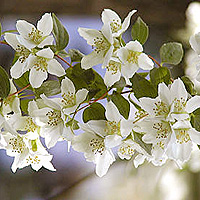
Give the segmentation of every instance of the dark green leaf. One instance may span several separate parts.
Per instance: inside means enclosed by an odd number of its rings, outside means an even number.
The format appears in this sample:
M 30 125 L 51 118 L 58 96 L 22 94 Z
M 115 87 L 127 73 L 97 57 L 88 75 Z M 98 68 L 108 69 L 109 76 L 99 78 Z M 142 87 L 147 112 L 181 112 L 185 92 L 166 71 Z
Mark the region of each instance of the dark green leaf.
M 160 54 L 161 62 L 164 63 L 172 64 L 176 65 L 180 63 L 182 59 L 184 51 L 183 53 L 182 43 L 181 45 L 181 43 L 173 42 L 168 42 L 170 43 L 163 44 L 160 49 Z
M 181 79 L 183 82 L 185 86 L 188 93 L 192 95 L 195 95 L 196 94 L 196 90 L 194 88 L 194 84 L 188 77 L 184 76 L 182 76 Z
M 126 81 L 124 77 L 121 77 L 119 81 L 116 82 L 113 86 L 113 88 L 117 88 L 117 92 L 119 92 L 119 93 L 123 90 L 126 85 Z
M 90 120 L 106 120 L 105 115 L 105 109 L 100 103 L 94 102 L 96 103 L 91 104 L 89 107 L 84 110 L 83 115 L 83 119 L 84 123 L 88 122 Z
M 7 73 L 4 69 L 4 68 L 0 66 L 0 98 L 2 98 L 2 99 L 7 97 L 9 95 L 10 89 L 10 84 L 9 77 Z
M 133 131 L 134 138 L 135 142 L 139 144 L 149 155 L 151 155 L 152 145 L 151 144 L 147 144 L 142 141 L 142 136 L 144 136 L 139 133 Z
M 22 98 L 24 99 L 20 99 L 20 105 L 21 109 L 24 114 L 28 114 L 28 105 L 31 100 L 32 102 L 32 99 Z
M 82 57 L 85 55 L 78 50 L 74 49 L 69 49 L 68 52 L 71 59 L 72 64 L 74 62 L 80 62 L 82 58 Z
M 110 97 L 111 99 L 118 109 L 121 115 L 126 119 L 128 119 L 130 110 L 130 105 L 128 101 L 120 94 L 114 91 L 112 95 Z
M 15 82 L 17 86 L 22 88 L 28 85 L 29 83 L 30 85 L 29 80 L 29 72 L 28 71 L 24 73 L 20 78 L 16 79 L 14 79 L 14 83 Z M 31 89 L 32 91 L 32 87 L 31 86 L 27 89 Z
M 131 92 L 128 96 L 129 101 L 134 105 L 136 109 L 141 110 L 143 110 L 139 105 L 132 100 L 130 94 L 131 96 Z
M 133 77 L 131 79 L 130 77 L 131 84 L 132 82 L 132 87 L 134 94 L 138 99 L 142 97 L 150 97 L 155 98 L 157 95 L 157 90 L 153 85 L 152 83 L 147 80 L 143 77 L 136 73 L 135 73 Z
M 167 67 L 160 67 L 158 68 L 154 68 L 151 70 L 150 71 L 150 79 L 152 84 L 157 88 L 157 86 L 158 84 L 163 82 L 167 85 L 171 82 L 170 78 L 171 80 L 170 72 Z
M 191 123 L 194 128 L 198 131 L 200 131 L 200 108 L 198 108 L 198 109 L 194 111 L 191 115 Z
M 139 41 L 142 45 L 147 41 L 149 33 L 149 31 L 148 27 L 144 21 L 139 17 L 138 17 L 132 28 L 131 33 L 132 39 L 135 40 Z
M 48 98 L 48 96 L 52 96 L 60 93 L 61 92 L 60 85 L 59 81 L 54 80 L 51 80 L 47 81 L 43 82 L 43 83 L 39 88 L 35 88 L 35 96 L 37 97 L 41 96 L 39 95 L 44 93 Z
M 68 44 L 69 40 L 69 36 L 67 31 L 60 21 L 59 20 L 53 12 L 52 16 L 53 22 L 53 34 L 55 38 L 56 42 L 56 45 L 57 51 L 63 50 Z
M 145 78 L 148 76 L 149 72 L 142 72 L 138 73 L 139 75 Z

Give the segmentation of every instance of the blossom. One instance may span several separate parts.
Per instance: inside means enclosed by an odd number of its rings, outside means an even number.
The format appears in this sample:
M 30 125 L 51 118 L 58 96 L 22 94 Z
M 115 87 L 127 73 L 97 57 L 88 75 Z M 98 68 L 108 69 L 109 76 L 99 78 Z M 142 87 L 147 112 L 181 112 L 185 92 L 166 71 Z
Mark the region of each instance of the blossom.
M 84 69 L 88 69 L 98 64 L 103 64 L 103 66 L 106 66 L 108 63 L 112 55 L 114 48 L 113 43 L 113 39 L 111 30 L 109 24 L 104 24 L 101 30 L 102 31 L 94 30 L 96 29 L 79 28 L 78 31 L 81 36 L 86 40 L 88 44 L 95 48 L 93 52 L 88 55 L 84 56 L 81 61 L 81 67 Z
M 199 55 L 200 55 L 200 32 L 196 33 L 196 34 L 191 36 L 189 42 L 193 50 Z
M 54 53 L 53 52 L 50 48 L 45 48 L 47 49 L 43 49 L 37 52 L 36 55 L 30 55 L 27 68 L 30 69 L 29 80 L 33 88 L 37 88 L 40 87 L 44 80 L 46 80 L 48 75 L 47 71 L 48 72 L 51 74 L 56 75 L 59 77 L 64 75 L 65 74 L 65 70 L 57 60 L 52 57 L 54 57 Z
M 108 169 L 110 166 L 115 160 L 114 154 L 112 153 L 111 149 L 105 146 L 105 136 L 105 132 L 102 133 L 96 132 L 90 127 L 88 123 L 84 124 L 80 124 L 81 129 L 85 132 L 79 135 L 74 137 L 72 141 L 72 145 L 73 149 L 79 152 L 83 152 L 85 157 L 87 161 L 91 162 L 95 162 L 93 163 L 96 164 L 96 174 L 101 177 L 105 175 L 107 173 Z M 100 135 L 103 134 L 104 134 L 104 135 Z
M 112 10 L 110 9 L 104 9 L 104 11 L 102 13 L 102 20 L 105 25 L 106 23 L 110 24 L 111 30 L 114 37 L 119 37 L 122 33 L 126 31 L 130 23 L 130 20 L 132 16 L 136 11 L 137 13 L 137 10 L 132 10 L 124 20 L 122 24 L 120 17 Z
M 17 35 L 15 34 L 9 33 L 5 33 L 5 35 L 4 37 L 6 41 L 16 52 L 16 56 L 18 56 L 19 57 L 12 67 L 11 67 L 10 71 L 11 77 L 16 79 L 22 76 L 24 72 L 28 71 L 27 70 L 27 64 L 29 56 L 31 53 L 31 51 L 23 45 L 19 43 L 19 41 L 17 39 Z
M 45 105 L 43 108 L 39 108 L 35 109 L 32 113 L 32 115 L 35 119 L 36 124 L 41 127 L 40 130 L 40 135 L 45 138 L 45 143 L 48 149 L 52 147 L 56 144 L 59 139 L 62 140 L 66 137 L 71 134 L 71 130 L 70 127 L 66 127 L 65 124 L 65 117 L 62 111 L 62 109 L 59 103 L 61 99 L 55 99 L 57 98 L 52 99 L 48 99 L 43 93 L 41 97 Z
M 144 70 L 149 70 L 153 68 L 154 64 L 152 60 L 144 53 L 142 53 L 143 49 L 142 45 L 137 41 L 131 41 L 127 43 L 125 47 L 121 47 L 121 48 L 117 50 L 117 55 L 122 62 L 121 71 L 122 75 L 128 78 L 132 77 L 139 68 L 143 69 Z
M 18 20 L 16 24 L 16 27 L 20 35 L 17 36 L 18 41 L 24 46 L 28 49 L 33 49 L 31 48 L 37 47 L 42 48 L 47 45 L 52 45 L 54 39 L 52 35 L 50 35 L 53 29 L 53 21 L 50 13 L 45 13 L 42 17 L 38 22 L 37 24 L 37 28 L 33 25 L 29 23 L 24 20 Z
M 80 104 L 81 103 L 85 100 L 87 95 L 89 91 L 85 89 L 84 88 L 79 90 L 76 92 L 75 93 L 75 88 L 73 82 L 69 79 L 66 76 L 65 79 L 62 80 L 61 85 L 61 94 L 62 98 L 60 102 L 61 108 L 62 106 L 63 112 L 67 115 L 68 115 L 76 110 L 76 109 Z

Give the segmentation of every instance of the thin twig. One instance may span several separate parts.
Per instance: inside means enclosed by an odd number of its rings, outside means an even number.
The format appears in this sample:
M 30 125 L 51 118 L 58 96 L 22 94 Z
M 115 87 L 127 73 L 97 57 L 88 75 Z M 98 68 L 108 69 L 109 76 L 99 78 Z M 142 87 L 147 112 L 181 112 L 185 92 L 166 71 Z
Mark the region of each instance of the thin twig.
M 8 97 L 12 96 L 16 94 L 18 94 L 26 89 L 30 86 L 31 86 L 29 83 L 28 85 L 23 88 L 22 88 L 18 91 L 9 95 Z
M 60 56 L 56 54 L 55 55 L 55 56 L 62 60 L 64 62 L 70 67 L 73 68 L 73 66 Z
M 152 57 L 153 56 L 148 55 L 148 57 L 152 59 L 159 67 L 162 67 L 159 62 Z

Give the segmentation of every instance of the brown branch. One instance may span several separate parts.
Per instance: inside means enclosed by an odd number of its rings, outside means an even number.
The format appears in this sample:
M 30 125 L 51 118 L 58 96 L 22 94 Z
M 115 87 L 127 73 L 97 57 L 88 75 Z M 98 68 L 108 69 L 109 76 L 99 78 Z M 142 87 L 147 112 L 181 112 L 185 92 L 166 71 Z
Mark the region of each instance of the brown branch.
M 70 67 L 73 68 L 73 66 L 60 56 L 56 54 L 55 55 L 55 56 L 62 60 L 64 62 Z
M 159 67 L 162 67 L 159 62 L 152 57 L 153 56 L 148 55 L 148 57 L 152 59 Z
M 31 86 L 29 83 L 28 85 L 23 88 L 22 88 L 18 91 L 9 95 L 8 97 L 12 96 L 16 94 L 18 94 L 26 89 L 30 86 Z

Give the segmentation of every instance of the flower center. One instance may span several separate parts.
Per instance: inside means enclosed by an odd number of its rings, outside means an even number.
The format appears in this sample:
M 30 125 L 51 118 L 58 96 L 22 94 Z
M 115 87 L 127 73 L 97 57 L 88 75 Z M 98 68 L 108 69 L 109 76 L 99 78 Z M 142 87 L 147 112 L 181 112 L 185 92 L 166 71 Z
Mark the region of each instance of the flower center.
M 186 104 L 186 102 L 184 98 L 182 97 L 179 99 L 175 98 L 174 101 L 174 110 L 175 114 L 176 112 L 180 113 L 180 112 L 184 111 Z
M 19 153 L 21 153 L 25 150 L 26 146 L 23 140 L 20 136 L 17 136 L 17 138 L 10 138 L 9 143 L 10 146 L 11 144 L 12 148 L 12 152 Z
M 26 162 L 32 164 L 39 164 L 41 160 L 39 159 L 37 155 L 33 156 L 35 157 L 28 156 L 30 157 L 26 158 Z
M 60 111 L 50 111 L 46 113 L 47 118 L 48 116 L 48 120 L 47 124 L 50 126 L 56 126 L 62 121 L 61 116 L 61 115 Z
M 112 33 L 115 33 L 121 29 L 121 22 L 119 20 L 113 19 L 111 23 L 110 24 Z
M 74 95 L 75 94 L 68 91 L 67 93 L 63 93 L 62 95 L 63 99 L 61 101 L 64 105 L 66 108 L 74 106 L 76 103 L 76 96 Z
M 38 127 L 33 121 L 31 117 L 27 117 L 26 121 L 25 130 L 27 130 L 27 132 L 34 132 Z
M 94 138 L 90 141 L 89 145 L 92 149 L 92 152 L 95 154 L 100 153 L 98 154 L 102 155 L 105 149 L 104 140 L 103 138 Z
M 105 133 L 109 135 L 112 135 L 116 134 L 120 135 L 120 120 L 118 123 L 114 121 L 106 121 L 106 126 Z
M 163 115 L 167 115 L 169 112 L 169 107 L 164 102 L 160 101 L 154 103 L 155 107 L 154 109 L 153 107 L 153 110 L 155 114 L 155 116 Z
M 179 144 L 186 143 L 189 141 L 190 141 L 190 137 L 187 130 L 181 129 L 179 130 L 175 130 L 176 137 L 177 141 Z
M 22 64 L 26 59 L 27 59 L 31 52 L 26 48 L 25 47 L 21 45 L 17 45 L 16 51 L 16 55 L 20 57 L 19 60 Z
M 157 122 L 159 123 L 154 123 L 153 125 L 153 129 L 155 129 L 157 134 L 156 137 L 156 139 L 167 139 L 169 135 L 171 132 L 170 125 L 167 123 Z
M 116 74 L 118 71 L 119 69 L 120 71 L 121 65 L 119 62 L 116 62 L 112 60 L 111 59 L 109 63 L 107 67 L 106 65 L 106 67 L 108 71 L 112 71 L 112 75 Z
M 142 52 L 137 52 L 129 50 L 129 51 L 128 55 L 127 60 L 129 63 L 138 64 L 138 57 L 141 53 Z
M 43 39 L 42 34 L 43 36 L 43 32 L 38 30 L 39 29 L 32 28 L 32 30 L 28 35 L 30 40 L 37 44 L 41 43 Z
M 98 37 L 94 38 L 94 45 L 93 43 L 92 48 L 96 47 L 96 49 L 94 50 L 97 54 L 103 52 L 101 51 L 105 52 L 109 49 L 110 45 L 106 39 L 106 37 L 105 39 L 102 35 L 102 37 Z
M 119 148 L 119 151 L 123 156 L 128 157 L 126 156 L 131 157 L 132 157 L 132 156 L 134 153 L 134 148 L 133 148 L 128 144 L 122 144 L 124 145 Z
M 47 60 L 48 59 L 41 57 L 37 57 L 37 59 L 35 63 L 34 62 L 34 67 L 37 71 L 41 70 L 42 72 L 46 72 L 47 70 L 47 65 L 48 67 Z

